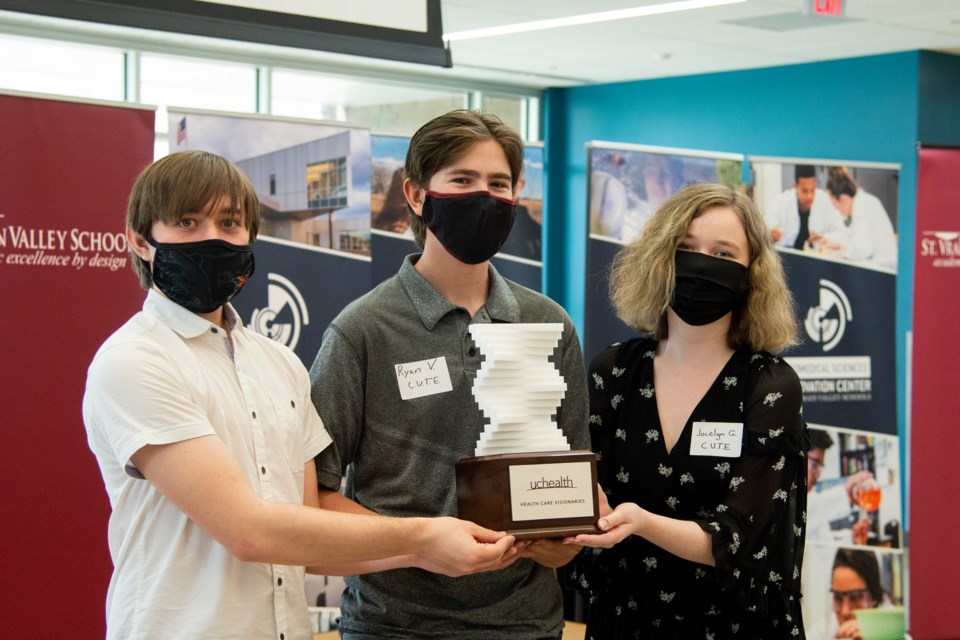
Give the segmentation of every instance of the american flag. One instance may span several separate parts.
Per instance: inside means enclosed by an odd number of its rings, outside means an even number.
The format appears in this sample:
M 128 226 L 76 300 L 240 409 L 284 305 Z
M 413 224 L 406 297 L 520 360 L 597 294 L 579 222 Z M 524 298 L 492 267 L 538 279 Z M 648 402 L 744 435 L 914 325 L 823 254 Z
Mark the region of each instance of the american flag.
M 186 119 L 184 116 L 177 124 L 176 132 L 177 144 L 178 145 L 182 144 L 186 139 Z

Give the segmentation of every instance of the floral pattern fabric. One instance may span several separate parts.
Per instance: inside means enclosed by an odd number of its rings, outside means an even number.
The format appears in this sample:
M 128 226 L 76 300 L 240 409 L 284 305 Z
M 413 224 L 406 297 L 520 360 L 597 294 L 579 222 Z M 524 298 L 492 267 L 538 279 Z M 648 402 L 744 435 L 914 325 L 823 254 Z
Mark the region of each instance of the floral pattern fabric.
M 804 638 L 798 591 L 805 533 L 807 432 L 801 413 L 802 392 L 797 374 L 782 360 L 766 352 L 736 351 L 694 410 L 674 447 L 667 453 L 657 407 L 653 359 L 658 343 L 643 338 L 610 347 L 596 357 L 590 367 L 591 438 L 598 461 L 598 478 L 612 506 L 632 501 L 649 511 L 676 519 L 694 521 L 713 538 L 714 567 L 682 559 L 635 535 L 612 548 L 597 552 L 586 548 L 564 571 L 589 597 L 587 639 L 677 638 L 698 640 Z M 700 421 L 742 423 L 742 454 L 736 458 L 691 455 L 691 423 Z

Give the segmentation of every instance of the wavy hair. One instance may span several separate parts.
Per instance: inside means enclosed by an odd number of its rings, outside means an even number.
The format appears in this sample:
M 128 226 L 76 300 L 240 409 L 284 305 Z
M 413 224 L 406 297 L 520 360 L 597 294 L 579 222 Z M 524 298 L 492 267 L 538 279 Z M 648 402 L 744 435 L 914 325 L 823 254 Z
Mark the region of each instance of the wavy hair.
M 675 282 L 675 256 L 678 246 L 684 241 L 690 223 L 710 208 L 729 207 L 737 214 L 745 230 L 749 252 L 748 280 L 750 288 L 733 315 L 728 340 L 733 349 L 747 347 L 756 351 L 779 352 L 797 343 L 797 325 L 793 300 L 787 285 L 782 263 L 772 244 L 768 230 L 757 208 L 747 195 L 720 184 L 699 183 L 683 188 L 665 201 L 647 223 L 640 237 L 624 247 L 615 257 L 610 274 L 610 298 L 619 318 L 643 334 L 658 340 L 667 338 L 666 312 L 674 296 Z

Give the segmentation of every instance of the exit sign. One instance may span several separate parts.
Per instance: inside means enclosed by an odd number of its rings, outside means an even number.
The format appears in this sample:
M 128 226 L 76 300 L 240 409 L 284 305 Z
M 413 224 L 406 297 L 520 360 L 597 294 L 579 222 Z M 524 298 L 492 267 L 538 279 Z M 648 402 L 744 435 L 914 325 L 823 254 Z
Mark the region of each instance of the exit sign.
M 803 0 L 803 14 L 808 15 L 831 17 L 843 17 L 846 3 L 845 0 Z

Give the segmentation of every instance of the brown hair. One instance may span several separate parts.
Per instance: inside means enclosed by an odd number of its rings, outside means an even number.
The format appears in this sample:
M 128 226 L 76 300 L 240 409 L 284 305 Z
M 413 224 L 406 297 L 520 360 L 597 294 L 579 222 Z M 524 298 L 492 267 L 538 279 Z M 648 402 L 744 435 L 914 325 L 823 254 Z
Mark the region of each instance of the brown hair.
M 833 566 L 833 571 L 840 567 L 846 567 L 855 572 L 865 583 L 875 606 L 879 605 L 883 600 L 884 594 L 880 576 L 879 564 L 876 555 L 871 551 L 855 549 L 839 548 L 836 554 Z
M 126 226 L 145 238 L 149 238 L 154 222 L 175 223 L 183 214 L 203 211 L 221 197 L 229 198 L 230 207 L 240 212 L 252 242 L 257 237 L 260 221 L 260 207 L 257 195 L 247 176 L 233 163 L 225 158 L 209 152 L 194 150 L 170 154 L 150 164 L 140 173 L 131 190 L 126 217 Z M 149 263 L 138 256 L 131 247 L 130 254 L 133 268 L 143 288 L 148 289 L 153 285 Z
M 522 169 L 523 155 L 523 142 L 517 131 L 504 123 L 495 115 L 460 109 L 437 117 L 423 125 L 411 138 L 405 161 L 405 173 L 407 178 L 420 187 L 426 188 L 434 174 L 462 158 L 478 142 L 493 139 L 503 148 L 511 173 L 511 183 L 515 188 Z M 411 226 L 416 244 L 422 248 L 425 240 L 426 229 L 421 219 L 408 206 Z
M 792 300 L 779 256 L 773 248 L 767 228 L 755 205 L 747 195 L 720 184 L 700 183 L 685 187 L 666 200 L 647 223 L 641 236 L 623 248 L 614 259 L 610 276 L 610 296 L 619 318 L 642 333 L 659 340 L 667 337 L 666 312 L 673 298 L 675 282 L 675 253 L 684 239 L 691 221 L 712 207 L 730 207 L 738 215 L 744 228 L 749 250 L 748 278 L 750 287 L 733 316 L 728 339 L 733 348 L 748 347 L 754 350 L 780 351 L 797 343 L 797 327 Z
M 842 195 L 847 195 L 852 197 L 858 192 L 858 186 L 856 181 L 850 173 L 845 167 L 831 167 L 828 171 L 828 177 L 826 185 L 826 189 L 832 194 L 834 198 L 838 198 Z

